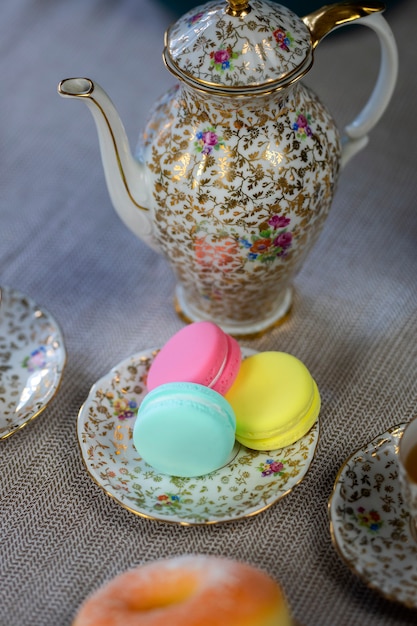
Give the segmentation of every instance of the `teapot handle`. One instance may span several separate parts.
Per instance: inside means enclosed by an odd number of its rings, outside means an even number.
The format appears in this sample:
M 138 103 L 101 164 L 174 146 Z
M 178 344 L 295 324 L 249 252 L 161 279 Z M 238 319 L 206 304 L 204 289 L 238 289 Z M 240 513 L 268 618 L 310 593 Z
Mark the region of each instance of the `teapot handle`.
M 377 35 L 380 43 L 381 53 L 381 59 L 379 73 L 376 83 L 369 99 L 364 107 L 353 121 L 345 127 L 342 143 L 341 168 L 345 166 L 349 160 L 367 145 L 369 132 L 380 119 L 391 100 L 398 74 L 398 53 L 393 34 L 390 27 L 379 11 L 383 10 L 384 6 L 381 2 L 368 2 L 369 9 L 358 10 L 359 3 L 352 3 L 344 2 L 320 10 L 302 19 L 312 32 L 313 46 L 314 48 L 324 36 L 336 28 L 352 23 L 366 26 L 372 29 Z M 343 20 L 339 10 L 339 19 L 336 19 L 339 8 L 351 16 Z M 335 16 L 329 16 L 329 9 L 335 11 Z M 357 14 L 352 14 L 353 9 L 357 9 Z

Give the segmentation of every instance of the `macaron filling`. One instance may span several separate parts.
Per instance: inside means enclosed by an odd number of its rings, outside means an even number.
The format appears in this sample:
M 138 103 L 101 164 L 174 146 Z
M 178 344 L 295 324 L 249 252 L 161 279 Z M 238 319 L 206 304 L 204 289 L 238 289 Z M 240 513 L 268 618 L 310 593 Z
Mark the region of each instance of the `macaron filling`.
M 241 361 L 241 352 L 240 347 L 237 341 L 229 335 L 225 335 L 226 339 L 226 347 L 224 360 L 217 374 L 213 379 L 208 386 L 223 395 L 232 385 L 238 373 Z

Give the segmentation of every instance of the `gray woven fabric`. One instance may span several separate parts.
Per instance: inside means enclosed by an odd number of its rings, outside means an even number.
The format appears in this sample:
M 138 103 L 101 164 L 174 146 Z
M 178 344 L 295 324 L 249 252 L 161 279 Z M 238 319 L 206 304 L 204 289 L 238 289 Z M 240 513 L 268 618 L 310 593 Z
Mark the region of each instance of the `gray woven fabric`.
M 417 245 L 415 112 L 416 108 L 415 49 L 416 1 L 403 1 L 387 13 L 400 49 L 400 76 L 394 100 L 372 135 L 370 145 L 345 168 L 329 219 L 317 244 L 297 279 L 294 305 L 290 320 L 259 339 L 241 342 L 252 348 L 288 351 L 303 360 L 313 373 L 322 394 L 321 437 L 314 462 L 304 481 L 282 500 L 256 517 L 218 526 L 183 527 L 142 519 L 122 508 L 95 485 L 83 467 L 76 436 L 76 415 L 92 384 L 120 360 L 141 349 L 161 344 L 183 325 L 172 309 L 174 280 L 165 260 L 136 239 L 123 225 L 111 207 L 101 167 L 95 128 L 90 115 L 81 104 L 61 100 L 55 92 L 58 81 L 68 76 L 90 75 L 106 88 L 119 109 L 132 145 L 153 101 L 173 83 L 161 60 L 164 28 L 174 19 L 166 7 L 151 0 L 55 0 L 2 0 L 0 14 L 0 282 L 28 294 L 57 318 L 65 336 L 69 358 L 59 393 L 43 414 L 27 427 L 0 444 L 0 626 L 68 626 L 85 596 L 115 575 L 135 565 L 166 556 L 197 552 L 223 555 L 261 566 L 282 583 L 296 618 L 305 626 L 365 625 L 386 626 L 416 624 L 417 613 L 381 597 L 350 572 L 331 545 L 327 504 L 339 466 L 351 453 L 393 425 L 416 416 Z M 373 34 L 363 28 L 330 37 L 317 50 L 315 66 L 307 79 L 343 126 L 353 117 L 369 93 L 378 68 L 378 45 Z

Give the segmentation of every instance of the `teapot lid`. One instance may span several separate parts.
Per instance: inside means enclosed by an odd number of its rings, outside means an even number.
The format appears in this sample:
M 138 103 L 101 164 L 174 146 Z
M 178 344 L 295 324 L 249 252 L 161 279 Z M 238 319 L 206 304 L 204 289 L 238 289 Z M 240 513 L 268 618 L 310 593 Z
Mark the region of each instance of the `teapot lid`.
M 303 20 L 287 8 L 270 0 L 214 0 L 189 11 L 168 29 L 165 36 L 164 60 L 168 69 L 186 83 L 206 91 L 230 95 L 265 93 L 280 89 L 304 75 L 312 65 L 313 51 L 310 32 Z

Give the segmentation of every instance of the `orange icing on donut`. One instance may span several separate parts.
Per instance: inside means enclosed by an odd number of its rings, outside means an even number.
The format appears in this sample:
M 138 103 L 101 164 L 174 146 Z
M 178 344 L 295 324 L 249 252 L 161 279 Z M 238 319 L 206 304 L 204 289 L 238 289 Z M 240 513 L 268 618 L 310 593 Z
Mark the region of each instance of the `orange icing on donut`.
M 249 565 L 220 557 L 190 555 L 150 563 L 119 575 L 86 600 L 75 619 L 73 626 L 159 626 L 292 626 L 292 622 L 284 596 L 278 584 L 264 572 Z

